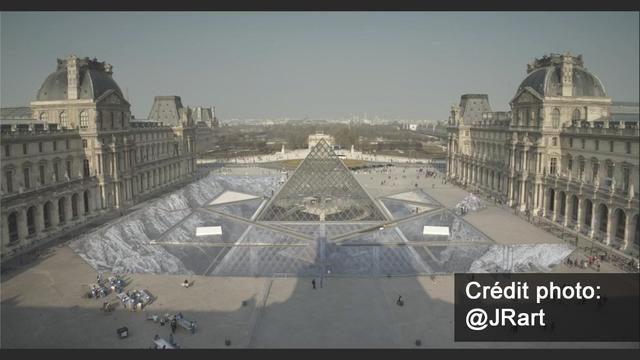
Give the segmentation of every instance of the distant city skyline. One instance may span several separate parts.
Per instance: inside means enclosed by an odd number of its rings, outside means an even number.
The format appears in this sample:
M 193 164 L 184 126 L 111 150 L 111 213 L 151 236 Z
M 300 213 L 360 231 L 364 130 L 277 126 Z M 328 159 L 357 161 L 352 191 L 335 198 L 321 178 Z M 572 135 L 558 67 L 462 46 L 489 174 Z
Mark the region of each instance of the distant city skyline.
M 583 55 L 586 68 L 600 78 L 613 101 L 639 101 L 639 14 L 635 12 L 524 12 L 520 13 L 420 12 L 286 12 L 208 12 L 94 12 L 10 13 L 0 14 L 0 98 L 2 106 L 28 106 L 45 78 L 54 71 L 56 58 L 65 58 L 71 54 L 99 59 L 113 65 L 114 77 L 132 104 L 132 113 L 138 118 L 146 118 L 156 95 L 178 95 L 187 106 L 214 106 L 219 119 L 342 118 L 367 114 L 372 118 L 444 121 L 450 108 L 465 93 L 486 93 L 494 111 L 508 110 L 510 101 L 526 72 L 527 63 L 546 54 L 568 52 Z

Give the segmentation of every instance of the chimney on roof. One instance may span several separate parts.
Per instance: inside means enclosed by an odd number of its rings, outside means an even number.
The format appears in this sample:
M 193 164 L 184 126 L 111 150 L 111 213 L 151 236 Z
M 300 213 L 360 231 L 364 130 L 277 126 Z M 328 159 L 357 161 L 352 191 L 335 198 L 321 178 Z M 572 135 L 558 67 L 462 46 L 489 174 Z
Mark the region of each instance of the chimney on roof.
M 67 98 L 70 100 L 74 100 L 78 99 L 79 95 L 79 70 L 78 57 L 75 55 L 71 55 L 67 60 L 67 83 L 68 81 Z

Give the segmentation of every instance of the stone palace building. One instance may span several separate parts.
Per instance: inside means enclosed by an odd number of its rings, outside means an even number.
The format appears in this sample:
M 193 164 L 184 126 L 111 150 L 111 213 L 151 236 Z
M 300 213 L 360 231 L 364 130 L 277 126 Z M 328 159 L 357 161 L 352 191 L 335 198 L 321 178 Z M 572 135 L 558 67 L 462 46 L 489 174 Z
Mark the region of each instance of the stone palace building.
M 71 56 L 66 59 L 58 59 L 56 70 L 45 79 L 30 107 L 16 108 L 4 108 L 0 119 L 1 133 L 1 255 L 3 260 L 29 250 L 38 244 L 64 234 L 108 214 L 116 214 L 140 201 L 161 193 L 169 186 L 191 180 L 195 174 L 196 164 L 195 139 L 196 125 L 189 111 L 181 111 L 177 120 L 167 124 L 158 121 L 133 119 L 130 113 L 130 106 L 112 75 L 114 70 L 111 65 L 93 59 Z
M 599 78 L 585 68 L 582 57 L 566 53 L 545 56 L 528 65 L 526 76 L 517 89 L 511 103 L 509 112 L 492 112 L 486 94 L 468 94 L 462 96 L 459 106 L 453 106 L 448 122 L 448 144 L 447 177 L 455 182 L 473 188 L 518 210 L 560 227 L 565 231 L 594 240 L 637 257 L 640 233 L 638 210 L 639 148 L 638 104 L 613 103 Z

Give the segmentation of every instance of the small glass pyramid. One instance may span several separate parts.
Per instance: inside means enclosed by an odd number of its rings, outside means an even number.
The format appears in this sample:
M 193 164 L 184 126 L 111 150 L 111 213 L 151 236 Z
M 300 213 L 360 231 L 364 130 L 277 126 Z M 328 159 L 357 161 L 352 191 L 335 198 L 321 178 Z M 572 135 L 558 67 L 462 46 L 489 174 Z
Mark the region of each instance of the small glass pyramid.
M 272 198 L 257 218 L 262 221 L 383 221 L 387 220 L 382 212 L 334 152 L 329 144 L 321 139 L 298 167 L 295 172 L 277 193 Z

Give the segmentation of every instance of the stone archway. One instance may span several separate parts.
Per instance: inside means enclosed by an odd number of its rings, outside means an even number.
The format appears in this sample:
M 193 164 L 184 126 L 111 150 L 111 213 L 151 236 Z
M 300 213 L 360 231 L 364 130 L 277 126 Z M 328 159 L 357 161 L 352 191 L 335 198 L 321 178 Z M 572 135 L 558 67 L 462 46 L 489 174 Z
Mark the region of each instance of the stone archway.
M 72 214 L 72 218 L 77 218 L 79 213 L 79 205 L 78 207 L 79 199 L 79 195 L 76 193 L 75 192 L 72 196 L 71 200 Z
M 601 204 L 598 209 L 599 225 L 599 226 L 598 230 L 601 232 L 606 234 L 607 230 L 608 220 L 608 208 L 605 204 Z
M 89 190 L 85 190 L 83 194 L 84 206 L 84 212 L 85 214 L 89 214 L 90 212 L 90 194 Z
M 613 229 L 613 233 L 611 237 L 616 242 L 624 242 L 625 231 L 626 225 L 626 216 L 625 211 L 619 208 L 614 211 L 614 216 L 613 216 L 615 228 Z
M 550 212 L 554 212 L 555 208 L 555 190 L 553 189 L 549 189 L 549 198 L 548 209 Z
M 49 201 L 47 201 L 44 206 L 43 211 L 44 228 L 49 228 L 52 226 L 53 208 L 53 204 Z
M 593 204 L 591 200 L 589 199 L 585 199 L 584 202 L 583 212 L 584 216 L 583 225 L 588 227 L 589 228 L 591 227 L 593 214 Z
M 36 219 L 35 221 L 36 214 L 36 210 L 35 206 L 30 206 L 32 207 L 29 207 L 26 213 L 27 221 L 27 231 L 29 235 L 32 235 L 36 233 Z
M 8 215 L 7 222 L 8 223 L 9 241 L 11 243 L 13 243 L 19 240 L 18 223 L 18 216 L 17 212 L 14 211 Z
M 67 198 L 63 197 L 58 200 L 58 205 L 59 223 L 61 224 L 65 223 L 66 219 L 66 199 Z
M 558 208 L 558 213 L 556 216 L 557 219 L 564 219 L 564 217 L 566 213 L 567 197 L 564 191 L 559 192 L 559 198 L 560 202 Z
M 573 222 L 577 223 L 578 219 L 579 204 L 579 200 L 577 196 L 573 195 L 571 198 L 571 214 L 570 218 Z

